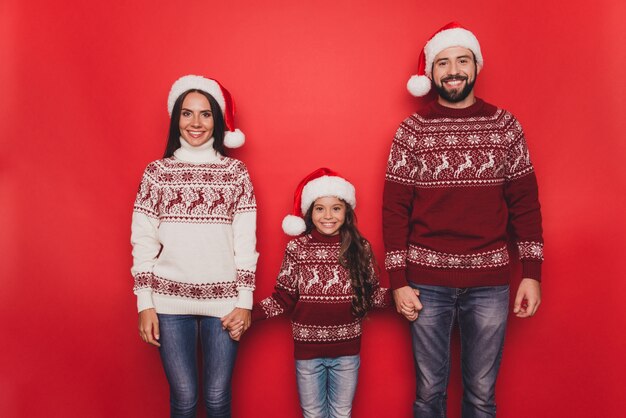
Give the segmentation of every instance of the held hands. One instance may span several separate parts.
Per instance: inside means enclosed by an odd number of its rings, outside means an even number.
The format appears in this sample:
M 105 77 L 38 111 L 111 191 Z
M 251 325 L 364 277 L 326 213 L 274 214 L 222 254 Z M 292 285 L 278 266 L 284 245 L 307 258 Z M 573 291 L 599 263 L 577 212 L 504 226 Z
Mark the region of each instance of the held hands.
M 414 289 L 409 286 L 404 286 L 393 291 L 393 296 L 397 312 L 403 315 L 408 321 L 414 321 L 417 319 L 419 312 L 423 307 L 418 297 L 420 293 L 418 289 Z
M 153 307 L 150 309 L 145 309 L 139 313 L 138 327 L 140 336 L 144 342 L 148 343 L 155 346 L 160 347 L 160 343 L 158 341 L 160 337 L 159 328 L 159 323 L 156 311 Z
M 239 341 L 244 332 L 250 327 L 251 323 L 251 311 L 248 309 L 240 308 L 236 308 L 227 315 L 221 318 L 223 330 L 228 330 L 231 340 Z
M 525 318 L 532 317 L 536 312 L 541 302 L 541 290 L 540 283 L 536 280 L 528 278 L 524 278 L 520 283 L 515 299 L 513 313 L 520 318 Z

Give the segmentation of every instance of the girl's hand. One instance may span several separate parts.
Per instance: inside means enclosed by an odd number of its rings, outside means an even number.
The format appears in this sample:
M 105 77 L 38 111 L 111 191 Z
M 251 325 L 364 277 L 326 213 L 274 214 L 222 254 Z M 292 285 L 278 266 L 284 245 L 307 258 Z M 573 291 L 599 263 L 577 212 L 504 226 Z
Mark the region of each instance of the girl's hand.
M 235 341 L 239 341 L 244 331 L 244 323 L 245 322 L 241 321 L 237 323 L 236 323 L 229 328 L 229 337 Z
M 144 310 L 139 313 L 138 327 L 140 336 L 144 342 L 148 343 L 155 346 L 160 347 L 160 343 L 158 341 L 160 337 L 159 328 L 159 323 L 155 308 L 153 308 Z

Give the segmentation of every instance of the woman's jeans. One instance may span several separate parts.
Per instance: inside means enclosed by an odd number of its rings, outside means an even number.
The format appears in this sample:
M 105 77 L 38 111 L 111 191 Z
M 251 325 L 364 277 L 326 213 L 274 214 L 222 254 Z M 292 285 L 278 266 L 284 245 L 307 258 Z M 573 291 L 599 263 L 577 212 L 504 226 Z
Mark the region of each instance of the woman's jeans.
M 238 344 L 229 337 L 228 331 L 223 330 L 220 318 L 202 316 L 158 314 L 160 331 L 160 354 L 170 388 L 171 418 L 195 417 L 198 397 L 198 372 L 197 357 L 198 338 L 200 339 L 204 398 L 208 418 L 231 417 L 231 378 Z
M 299 396 L 304 418 L 335 418 L 351 416 L 352 403 L 356 389 L 358 378 L 358 372 L 360 364 L 360 356 L 356 355 L 332 358 L 318 358 L 307 360 L 296 360 L 296 372 Z
M 416 396 L 413 409 L 415 418 L 446 417 L 447 386 L 450 368 L 450 340 L 454 322 L 458 321 L 461 339 L 461 368 L 463 385 L 462 418 L 478 418 L 495 417 L 496 412 L 495 399 L 495 385 L 502 355 L 509 304 L 509 286 L 458 288 L 416 285 L 411 283 L 411 286 L 420 290 L 420 300 L 423 306 L 418 318 L 411 326 L 417 385 Z

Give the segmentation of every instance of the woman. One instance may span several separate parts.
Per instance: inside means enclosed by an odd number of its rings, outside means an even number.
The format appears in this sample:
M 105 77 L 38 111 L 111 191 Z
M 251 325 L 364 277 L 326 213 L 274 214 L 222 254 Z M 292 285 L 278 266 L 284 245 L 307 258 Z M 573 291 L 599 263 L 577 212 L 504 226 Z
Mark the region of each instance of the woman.
M 222 325 L 222 320 L 231 329 L 245 330 L 249 326 L 256 265 L 256 203 L 250 179 L 244 163 L 224 155 L 224 147 L 234 148 L 242 145 L 245 139 L 241 131 L 233 129 L 234 104 L 230 95 L 217 81 L 199 76 L 188 75 L 174 82 L 168 97 L 168 110 L 171 117 L 169 134 L 164 158 L 150 163 L 145 170 L 134 205 L 132 229 L 134 292 L 137 296 L 140 335 L 143 341 L 158 347 L 170 388 L 171 417 L 194 417 L 198 395 L 198 370 L 196 349 L 199 337 L 202 353 L 204 398 L 208 417 L 230 417 L 231 379 L 238 343 L 232 340 Z

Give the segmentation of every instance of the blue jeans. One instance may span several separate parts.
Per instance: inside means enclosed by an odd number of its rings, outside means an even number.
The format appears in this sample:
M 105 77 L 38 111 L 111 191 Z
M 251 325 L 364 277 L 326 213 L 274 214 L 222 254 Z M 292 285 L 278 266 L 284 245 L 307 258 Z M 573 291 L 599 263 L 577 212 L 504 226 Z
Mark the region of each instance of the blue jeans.
M 461 366 L 463 386 L 462 418 L 483 418 L 496 416 L 495 393 L 496 380 L 502 356 L 509 302 L 509 286 L 478 287 L 470 288 L 454 288 L 435 286 L 410 285 L 420 290 L 420 300 L 424 307 L 418 318 L 411 326 L 414 357 L 417 383 L 416 398 L 413 409 L 415 418 L 446 417 L 447 390 L 450 366 L 450 340 L 454 322 L 458 321 L 461 339 Z
M 352 403 L 356 389 L 358 378 L 358 372 L 360 364 L 360 356 L 356 355 L 332 358 L 318 358 L 307 360 L 296 360 L 296 372 L 299 396 L 304 418 L 335 418 L 351 416 Z
M 202 372 L 205 404 L 208 418 L 231 417 L 231 378 L 238 344 L 230 338 L 228 332 L 223 330 L 220 318 L 202 316 L 158 314 L 160 330 L 160 352 L 163 365 L 170 387 L 170 414 L 171 418 L 195 417 L 198 397 L 198 372 L 197 357 L 198 338 L 201 346 L 203 367 Z

